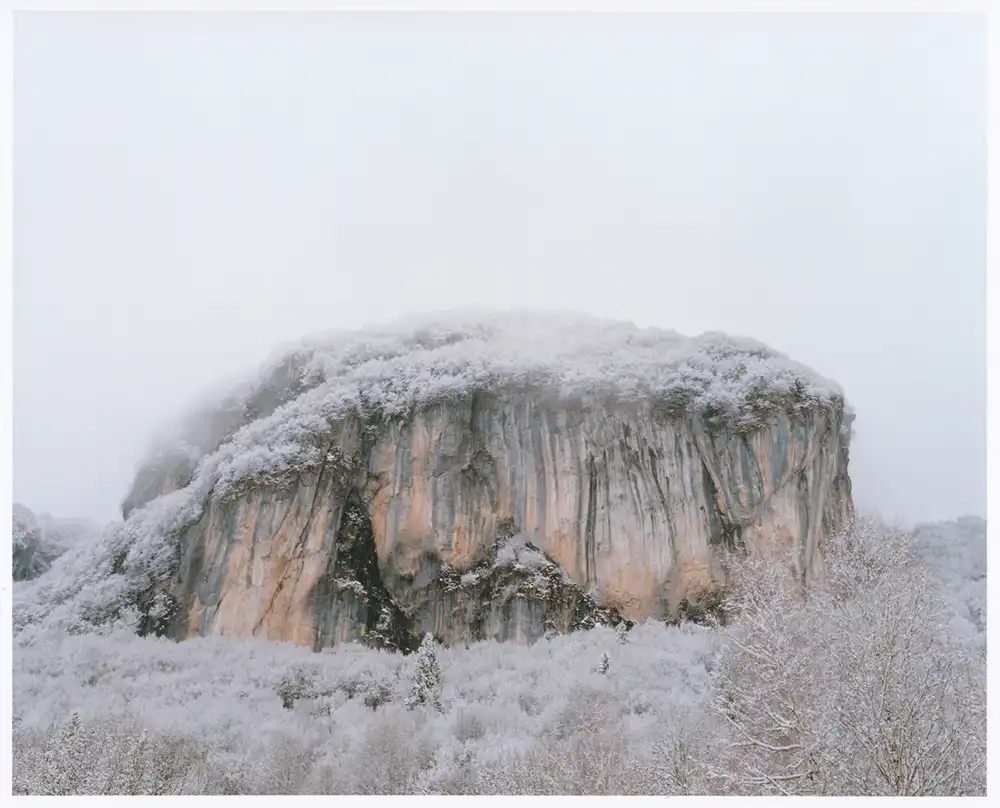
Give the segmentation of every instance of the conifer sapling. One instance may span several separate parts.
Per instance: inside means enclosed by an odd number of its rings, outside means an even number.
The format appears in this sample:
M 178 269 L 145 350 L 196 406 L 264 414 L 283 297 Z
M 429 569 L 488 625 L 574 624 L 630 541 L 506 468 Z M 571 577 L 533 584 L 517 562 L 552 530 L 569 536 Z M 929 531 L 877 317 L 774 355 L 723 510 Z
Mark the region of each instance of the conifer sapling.
M 416 668 L 409 696 L 406 701 L 407 707 L 411 709 L 419 705 L 430 705 L 440 710 L 439 700 L 441 689 L 441 673 L 437 655 L 437 644 L 430 632 L 426 633 L 416 654 Z

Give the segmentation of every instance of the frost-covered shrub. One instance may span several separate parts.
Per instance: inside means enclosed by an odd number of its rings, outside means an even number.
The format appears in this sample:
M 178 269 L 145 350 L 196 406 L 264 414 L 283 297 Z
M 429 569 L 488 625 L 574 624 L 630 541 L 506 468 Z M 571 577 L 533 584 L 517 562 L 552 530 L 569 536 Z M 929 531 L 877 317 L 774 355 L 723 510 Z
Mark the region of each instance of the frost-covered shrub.
M 391 686 L 386 682 L 382 681 L 373 683 L 365 689 L 363 700 L 366 707 L 375 710 L 392 702 L 394 698 L 394 692 Z
M 546 558 L 544 554 L 528 542 L 528 538 L 521 533 L 499 543 L 494 564 L 498 567 L 511 567 L 522 571 L 539 570 L 546 569 L 553 566 L 553 562 Z
M 276 692 L 281 699 L 282 705 L 285 709 L 292 709 L 296 701 L 306 698 L 314 698 L 318 695 L 312 678 L 306 671 L 299 669 L 289 676 L 283 677 L 276 688 Z

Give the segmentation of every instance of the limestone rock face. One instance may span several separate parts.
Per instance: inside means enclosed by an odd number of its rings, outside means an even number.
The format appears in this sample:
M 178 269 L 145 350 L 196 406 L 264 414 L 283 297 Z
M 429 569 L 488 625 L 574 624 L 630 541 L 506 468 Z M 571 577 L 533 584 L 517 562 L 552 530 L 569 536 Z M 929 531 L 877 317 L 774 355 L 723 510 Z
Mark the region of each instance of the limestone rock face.
M 155 588 L 171 600 L 170 618 L 154 628 L 177 637 L 212 634 L 258 636 L 320 647 L 354 639 L 409 651 L 426 630 L 448 643 L 490 638 L 529 641 L 548 631 L 565 631 L 587 625 L 676 615 L 680 604 L 711 598 L 722 582 L 720 554 L 724 549 L 766 553 L 777 547 L 795 547 L 802 577 L 819 574 L 819 544 L 852 508 L 847 468 L 850 416 L 841 395 L 806 394 L 797 382 L 769 397 L 759 384 L 724 412 L 717 403 L 679 396 L 675 377 L 668 378 L 667 388 L 627 396 L 611 388 L 582 392 L 532 378 L 477 384 L 428 401 L 408 401 L 406 407 L 369 406 L 337 411 L 295 443 L 297 465 L 284 462 L 288 443 L 268 443 L 267 466 L 255 458 L 252 473 L 215 474 L 198 516 L 175 535 L 178 562 Z M 142 471 L 127 507 L 175 488 L 198 488 L 198 465 L 180 457 Z M 743 370 L 774 355 L 755 347 L 712 356 L 722 365 L 736 355 Z M 295 377 L 300 390 L 312 389 L 316 381 Z
M 595 588 L 632 618 L 663 614 L 717 581 L 716 548 L 741 544 L 765 550 L 769 542 L 798 545 L 803 569 L 811 573 L 824 526 L 839 520 L 849 499 L 838 413 L 816 411 L 796 420 L 782 413 L 753 433 L 712 433 L 698 416 L 663 418 L 647 405 L 561 409 L 533 396 L 482 395 L 460 405 L 439 406 L 387 427 L 370 453 L 367 470 L 380 480 L 370 504 L 379 560 L 397 576 L 417 576 L 426 557 L 464 570 L 484 554 L 500 520 L 509 519 L 585 589 Z

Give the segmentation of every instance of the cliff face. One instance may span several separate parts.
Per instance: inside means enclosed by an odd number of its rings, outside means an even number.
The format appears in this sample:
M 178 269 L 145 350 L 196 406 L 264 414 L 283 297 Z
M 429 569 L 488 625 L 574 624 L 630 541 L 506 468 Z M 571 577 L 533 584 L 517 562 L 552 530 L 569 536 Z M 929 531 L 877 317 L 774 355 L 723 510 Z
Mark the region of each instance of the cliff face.
M 320 646 L 351 638 L 383 621 L 393 634 L 429 631 L 450 641 L 486 637 L 531 639 L 549 629 L 568 630 L 573 606 L 549 618 L 531 613 L 528 603 L 547 604 L 547 598 L 517 597 L 515 611 L 476 620 L 465 612 L 495 602 L 474 588 L 447 587 L 442 579 L 475 570 L 496 547 L 505 530 L 525 536 L 583 592 L 589 591 L 630 619 L 674 614 L 682 600 L 698 601 L 721 583 L 717 554 L 722 547 L 767 552 L 774 544 L 797 547 L 803 573 L 816 574 L 817 547 L 825 531 L 840 521 L 850 506 L 842 412 L 817 410 L 798 417 L 781 413 L 753 432 L 710 431 L 699 416 L 663 417 L 650 405 L 564 409 L 531 395 L 482 394 L 380 425 L 369 443 L 358 419 L 348 419 L 331 435 L 327 462 L 288 486 L 255 488 L 209 505 L 201 519 L 182 535 L 183 556 L 172 588 L 185 618 L 172 631 L 179 637 L 199 634 L 256 635 Z M 346 565 L 343 538 L 349 534 L 369 557 Z
M 208 475 L 190 452 L 163 457 L 140 472 L 126 505 L 128 512 L 173 489 L 199 490 L 205 501 L 194 519 L 173 535 L 178 560 L 153 588 L 170 604 L 147 628 L 180 637 L 209 634 L 254 635 L 320 647 L 351 639 L 407 650 L 425 630 L 450 643 L 485 638 L 530 640 L 546 632 L 655 616 L 669 616 L 713 597 L 721 582 L 719 555 L 724 548 L 766 553 L 776 545 L 797 547 L 800 575 L 817 575 L 820 541 L 852 508 L 847 472 L 849 421 L 842 395 L 816 386 L 810 372 L 755 343 L 737 344 L 715 334 L 693 354 L 674 334 L 615 325 L 646 364 L 622 383 L 571 389 L 536 364 L 533 375 L 489 368 L 465 388 L 450 381 L 448 396 L 401 397 L 397 377 L 413 374 L 405 363 L 384 371 L 377 387 L 360 385 L 359 405 L 324 410 L 324 419 L 315 419 L 316 403 L 286 415 L 280 406 L 292 388 L 306 402 L 323 377 L 338 379 L 337 402 L 343 399 L 343 378 L 365 362 L 341 347 L 334 362 L 286 361 L 249 396 L 246 445 L 253 447 Z M 420 330 L 405 343 L 456 364 L 450 351 L 468 335 Z M 240 439 L 228 406 L 228 433 L 214 438 L 224 448 Z M 268 437 L 295 424 L 294 442 Z M 613 376 L 616 356 L 612 351 L 599 365 Z M 260 427 L 260 413 L 275 412 L 267 431 Z M 658 368 L 658 385 L 644 385 L 652 367 Z M 207 457 L 215 447 L 210 439 L 199 448 Z M 393 352 L 376 345 L 380 362 Z
M 370 507 L 380 562 L 397 576 L 416 576 L 427 557 L 464 570 L 482 556 L 499 520 L 509 519 L 584 589 L 595 588 L 632 618 L 661 614 L 716 582 L 715 547 L 743 544 L 762 550 L 772 541 L 800 546 L 803 568 L 811 572 L 824 525 L 839 520 L 849 496 L 840 436 L 842 413 L 815 411 L 796 419 L 779 412 L 769 424 L 747 434 L 709 430 L 700 416 L 668 417 L 647 404 L 562 409 L 534 395 L 481 395 L 459 405 L 439 406 L 386 426 L 369 455 L 366 470 L 379 480 Z
M 594 601 L 557 563 L 515 529 L 515 520 L 489 504 L 491 479 L 472 479 L 461 462 L 447 474 L 435 469 L 434 455 L 411 455 L 407 465 L 419 467 L 414 478 L 398 477 L 381 461 L 396 454 L 382 444 L 397 437 L 392 428 L 368 446 L 358 419 L 348 419 L 331 433 L 323 466 L 281 487 L 252 488 L 224 500 L 213 500 L 199 521 L 185 531 L 180 542 L 182 552 L 176 576 L 162 590 L 172 598 L 171 620 L 164 630 L 176 638 L 210 634 L 255 636 L 323 647 L 357 638 L 381 647 L 412 651 L 427 630 L 449 643 L 486 639 L 530 641 L 548 631 L 564 632 L 600 622 L 614 626 L 622 617 Z M 473 514 L 461 503 L 451 503 L 450 516 L 441 516 L 449 495 L 448 483 L 465 489 L 467 499 L 483 498 L 482 510 Z M 405 511 L 409 514 L 398 527 L 390 514 Z M 465 429 L 454 421 L 452 433 Z

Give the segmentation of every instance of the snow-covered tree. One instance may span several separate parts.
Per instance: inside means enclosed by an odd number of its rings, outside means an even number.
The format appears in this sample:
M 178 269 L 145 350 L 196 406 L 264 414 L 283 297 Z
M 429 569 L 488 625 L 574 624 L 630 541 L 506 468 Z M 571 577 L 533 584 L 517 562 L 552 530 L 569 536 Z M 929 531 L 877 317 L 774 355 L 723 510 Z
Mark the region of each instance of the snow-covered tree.
M 601 674 L 606 674 L 610 668 L 610 659 L 609 655 L 605 652 L 602 657 L 597 667 L 597 672 Z
M 830 539 L 825 551 L 825 578 L 804 592 L 782 566 L 746 557 L 732 571 L 727 607 L 735 622 L 724 629 L 727 643 L 715 681 L 714 710 L 720 729 L 717 742 L 703 744 L 692 765 L 700 777 L 700 790 L 736 794 L 954 795 L 985 794 L 985 652 L 949 636 L 946 600 L 914 554 L 907 534 L 870 521 L 858 521 Z
M 628 629 L 626 623 L 623 621 L 616 626 L 616 634 L 617 642 L 623 645 L 628 643 Z
M 442 683 L 440 666 L 438 660 L 437 643 L 430 632 L 426 633 L 416 654 L 416 667 L 410 693 L 406 701 L 407 706 L 411 708 L 422 705 L 428 705 L 440 709 L 439 701 Z

